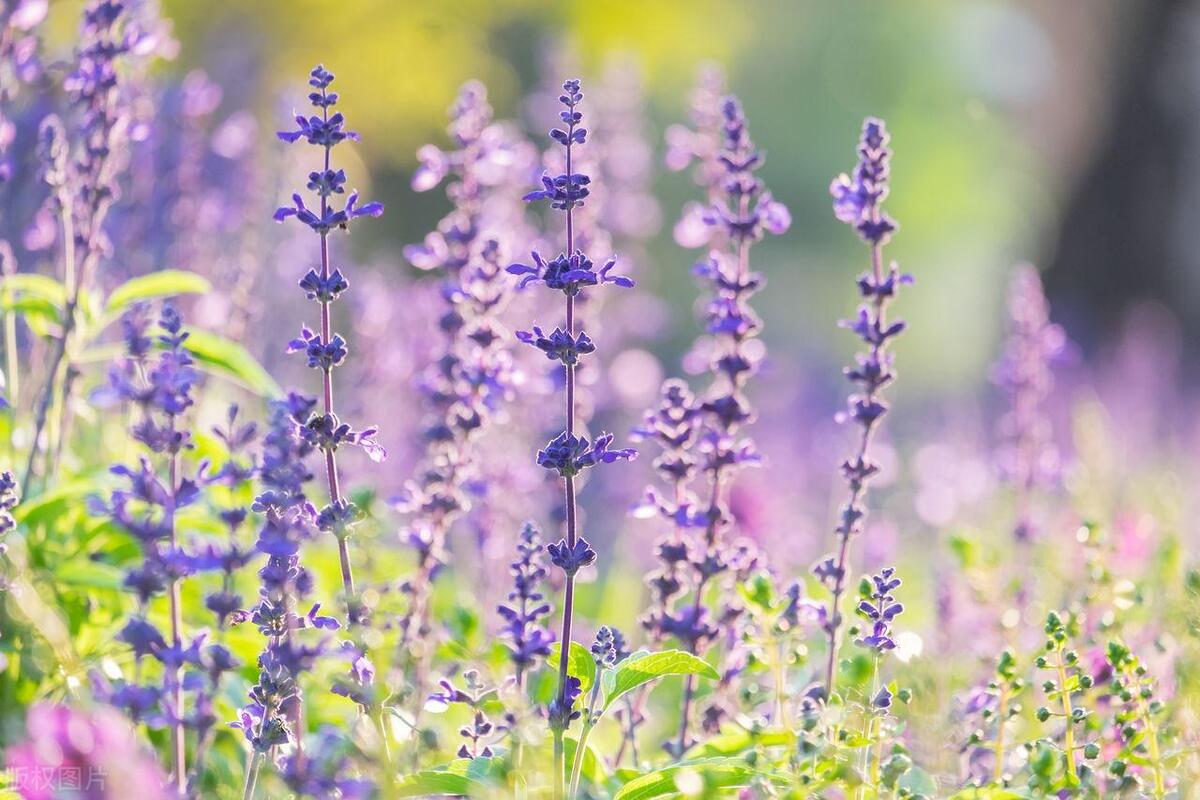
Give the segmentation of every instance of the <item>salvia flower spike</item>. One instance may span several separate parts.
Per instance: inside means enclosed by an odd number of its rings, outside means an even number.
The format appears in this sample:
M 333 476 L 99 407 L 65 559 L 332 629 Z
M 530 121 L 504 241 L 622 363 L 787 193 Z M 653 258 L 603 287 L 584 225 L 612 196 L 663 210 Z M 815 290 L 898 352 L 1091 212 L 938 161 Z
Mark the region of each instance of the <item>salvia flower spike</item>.
M 418 382 L 432 418 L 422 431 L 426 459 L 394 505 L 410 518 L 400 536 L 417 554 L 416 570 L 402 587 L 409 596 L 409 607 L 400 620 L 403 644 L 428 632 L 428 596 L 445 559 L 445 541 L 453 525 L 471 508 L 470 498 L 483 480 L 476 462 L 477 443 L 512 398 L 515 380 L 510 338 L 499 321 L 513 291 L 504 271 L 504 257 L 511 248 L 506 226 L 500 222 L 512 206 L 520 207 L 511 190 L 517 176 L 506 179 L 509 164 L 519 163 L 520 144 L 504 125 L 495 121 L 484 86 L 472 80 L 462 87 L 451 110 L 448 133 L 457 149 L 448 152 L 427 144 L 417 152 L 421 165 L 412 183 L 418 191 L 429 191 L 443 182 L 454 207 L 422 243 L 404 247 L 405 257 L 415 268 L 439 273 L 443 308 L 438 319 L 439 347 Z
M 322 409 L 305 421 L 305 434 L 324 456 L 329 503 L 318 515 L 319 528 L 337 538 L 342 582 L 351 626 L 365 621 L 369 612 L 356 592 L 348 541 L 361 512 L 343 494 L 335 454 L 342 445 L 358 446 L 376 462 L 386 459 L 386 452 L 375 440 L 376 428 L 355 430 L 338 418 L 334 410 L 333 370 L 344 363 L 348 346 L 343 336 L 332 332 L 331 312 L 333 303 L 350 286 L 343 273 L 332 265 L 329 238 L 333 230 L 347 230 L 356 218 L 381 216 L 384 209 L 380 202 L 359 203 L 359 194 L 352 190 L 346 194 L 347 177 L 344 170 L 332 168 L 332 148 L 345 141 L 358 141 L 358 134 L 346 128 L 344 114 L 333 110 L 338 102 L 338 94 L 330 90 L 335 76 L 319 64 L 310 72 L 308 99 L 316 113 L 295 115 L 296 129 L 278 132 L 279 139 L 288 143 L 305 142 L 322 150 L 321 168 L 310 173 L 306 188 L 317 197 L 316 207 L 310 209 L 299 192 L 292 195 L 292 205 L 279 208 L 273 218 L 280 222 L 293 217 L 317 234 L 320 241 L 320 270 L 310 269 L 298 282 L 308 298 L 320 305 L 320 330 L 315 332 L 303 326 L 299 337 L 290 341 L 288 352 L 304 352 L 308 365 L 322 374 Z M 344 202 L 337 202 L 342 195 L 347 195 Z
M 709 367 L 713 379 L 703 400 L 692 401 L 685 385 L 666 384 L 660 420 L 646 419 L 666 447 L 659 472 L 674 486 L 674 499 L 658 499 L 654 489 L 647 496 L 676 526 L 676 541 L 659 543 L 660 568 L 652 577 L 661 590 L 673 590 L 680 562 L 685 562 L 694 596 L 690 604 L 674 613 L 664 607 L 646 619 L 660 635 L 677 637 L 690 652 L 699 653 L 721 632 L 705 605 L 705 593 L 718 575 L 739 573 L 757 559 L 750 544 L 728 541 L 733 521 L 727 505 L 728 490 L 740 468 L 758 466 L 762 461 L 753 440 L 743 431 L 757 416 L 744 390 L 761 363 L 762 348 L 753 344 L 763 326 L 749 301 L 765 284 L 763 276 L 750 270 L 750 248 L 768 234 L 781 235 L 790 227 L 790 212 L 774 199 L 757 173 L 766 159 L 750 137 L 747 119 L 739 99 L 728 95 L 719 104 L 719 143 L 709 168 L 697 174 L 707 182 L 707 202 L 697 215 L 706 233 L 680 242 L 692 246 L 708 246 L 708 253 L 692 270 L 712 294 L 704 310 L 705 334 L 716 342 Z M 686 678 L 678 739 L 670 748 L 678 756 L 687 748 L 694 677 Z M 707 500 L 700 503 L 678 482 L 688 477 L 697 463 L 707 482 Z M 688 527 L 703 531 L 703 539 L 689 547 L 680 534 Z M 723 619 L 735 625 L 740 614 L 722 614 Z
M 563 363 L 565 375 L 565 429 L 537 453 L 537 464 L 559 475 L 564 480 L 566 537 L 546 547 L 552 563 L 565 573 L 561 642 L 562 653 L 570 652 L 575 578 L 578 570 L 594 562 L 597 554 L 578 531 L 575 478 L 582 470 L 600 464 L 635 458 L 634 449 L 612 449 L 612 434 L 599 434 L 594 441 L 576 433 L 576 369 L 579 358 L 594 351 L 594 345 L 582 331 L 576 332 L 575 301 L 583 291 L 609 283 L 626 288 L 634 286 L 631 279 L 614 273 L 615 259 L 609 259 L 598 270 L 590 257 L 576 247 L 573 211 L 584 204 L 589 194 L 590 177 L 573 171 L 572 149 L 587 142 L 587 131 L 582 125 L 583 115 L 579 108 L 583 96 L 579 80 L 566 80 L 559 98 L 561 126 L 551 130 L 549 136 L 564 149 L 565 172 L 557 176 L 543 175 L 541 188 L 525 195 L 525 201 L 547 200 L 554 209 L 565 212 L 565 250 L 549 261 L 534 251 L 531 264 L 512 264 L 507 271 L 521 277 L 521 286 L 539 283 L 565 296 L 565 326 L 547 338 L 540 329 L 518 334 L 520 339 Z M 563 797 L 563 733 L 580 713 L 574 708 L 579 692 L 579 680 L 567 674 L 567 657 L 560 658 L 558 691 L 549 708 L 549 721 L 554 737 L 554 797 Z
M 138 613 L 130 618 L 119 637 L 133 649 L 139 675 L 142 658 L 149 657 L 163 664 L 163 685 L 152 690 L 160 698 L 161 714 L 172 730 L 173 785 L 182 791 L 187 781 L 185 727 L 210 727 L 206 719 L 203 726 L 189 725 L 184 706 L 185 666 L 200 667 L 204 634 L 185 642 L 180 582 L 197 571 L 198 559 L 183 547 L 176 522 L 178 512 L 201 499 L 200 481 L 183 475 L 182 453 L 192 448 L 191 435 L 179 419 L 193 405 L 192 390 L 198 375 L 185 345 L 188 335 L 174 306 L 165 305 L 158 323 L 160 352 L 150 361 L 149 315 L 145 306 L 135 306 L 125 317 L 126 356 L 111 367 L 108 387 L 99 394 L 135 405 L 140 413 L 131 434 L 153 454 L 164 456 L 168 474 L 160 475 L 144 455 L 135 466 L 119 463 L 110 472 L 128 482 L 128 488 L 114 491 L 104 508 L 109 517 L 139 542 L 144 560 L 128 572 L 124 584 L 138 599 Z M 169 630 L 165 637 L 149 619 L 149 601 L 165 593 L 169 602 Z M 120 687 L 109 698 L 119 704 L 131 700 L 140 706 L 149 693 L 139 686 Z
M 839 417 L 859 425 L 859 441 L 854 453 L 840 467 L 850 495 L 840 511 L 836 532 L 838 544 L 837 554 L 823 557 L 812 571 L 831 592 L 830 604 L 823 623 L 828 641 L 825 681 L 826 693 L 832 693 L 835 684 L 839 630 L 843 621 L 839 603 L 846 586 L 850 540 L 863 530 L 867 511 L 864 503 L 868 484 L 880 467 L 870 456 L 870 444 L 888 408 L 880 393 L 895 377 L 888 346 L 905 328 L 904 322 L 887 320 L 887 306 L 903 284 L 911 283 L 911 277 L 901 273 L 895 262 L 885 269 L 882 249 L 898 226 L 881 208 L 888 193 L 890 162 L 889 135 L 883 121 L 871 117 L 864 121 L 858 149 L 859 159 L 851 175 L 843 174 L 834 179 L 830 188 L 836 219 L 852 226 L 870 250 L 870 270 L 856 280 L 863 301 L 855 319 L 842 323 L 860 337 L 867 348 L 857 356 L 857 363 L 844 372 L 857 389 L 848 399 L 848 410 Z

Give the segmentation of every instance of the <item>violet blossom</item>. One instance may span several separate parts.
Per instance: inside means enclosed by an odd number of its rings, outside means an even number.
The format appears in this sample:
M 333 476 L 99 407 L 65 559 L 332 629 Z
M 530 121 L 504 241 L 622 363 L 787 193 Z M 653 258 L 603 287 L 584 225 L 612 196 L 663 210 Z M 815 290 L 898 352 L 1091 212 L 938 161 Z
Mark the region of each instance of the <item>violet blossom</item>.
M 428 144 L 417 153 L 421 165 L 413 178 L 413 189 L 426 192 L 446 180 L 446 193 L 454 207 L 420 245 L 407 245 L 404 256 L 418 269 L 436 271 L 441 281 L 438 343 L 433 360 L 420 376 L 419 385 L 429 415 L 423 426 L 425 457 L 393 506 L 410 517 L 400 539 L 415 550 L 417 561 L 413 576 L 402 584 L 410 605 L 401 618 L 402 645 L 429 633 L 429 594 L 445 559 L 446 540 L 452 528 L 468 511 L 486 483 L 476 457 L 479 442 L 512 399 L 516 376 L 507 332 L 500 320 L 511 295 L 502 267 L 511 244 L 504 204 L 510 204 L 511 164 L 520 163 L 522 144 L 503 123 L 496 122 L 483 85 L 473 81 L 463 85 L 450 112 L 449 134 L 455 149 L 446 151 Z
M 905 329 L 905 323 L 886 319 L 887 306 L 903 284 L 912 283 L 912 277 L 901 273 L 895 261 L 885 271 L 883 249 L 897 225 L 881 208 L 888 193 L 891 150 L 887 147 L 889 136 L 881 119 L 865 119 L 858 148 L 859 159 L 851 176 L 841 174 L 830 184 L 836 218 L 852 226 L 869 248 L 871 269 L 856 280 L 863 302 L 855 319 L 841 323 L 855 332 L 866 344 L 866 351 L 857 355 L 857 364 L 844 370 L 847 378 L 859 388 L 848 400 L 848 410 L 841 418 L 855 422 L 861 429 L 855 453 L 842 464 L 841 471 L 849 490 L 849 498 L 839 513 L 837 554 L 824 557 L 812 570 L 831 593 L 830 606 L 823 622 L 828 641 L 825 686 L 827 695 L 833 693 L 839 634 L 842 618 L 839 603 L 846 586 L 850 540 L 863 530 L 867 510 L 863 503 L 870 479 L 879 472 L 879 466 L 870 456 L 869 445 L 888 407 L 880 392 L 896 377 L 887 345 Z
M 550 613 L 551 608 L 541 588 L 547 576 L 543 544 L 538 530 L 533 523 L 527 523 L 522 528 L 517 546 L 518 558 L 509 566 L 513 579 L 513 588 L 507 596 L 508 603 L 500 605 L 497 610 L 505 623 L 504 633 L 509 639 L 510 658 L 514 663 L 516 684 L 523 687 L 526 673 L 542 658 L 549 656 L 554 636 L 540 621 Z
M 575 300 L 587 288 L 608 283 L 628 287 L 634 283 L 626 277 L 610 274 L 615 261 L 610 260 L 599 270 L 595 270 L 593 261 L 576 245 L 573 212 L 587 201 L 590 177 L 574 171 L 572 149 L 587 142 L 587 131 L 581 124 L 584 117 L 578 107 L 583 98 L 578 79 L 563 82 L 561 126 L 551 130 L 549 136 L 563 148 L 564 172 L 555 176 L 543 175 L 542 188 L 524 196 L 527 201 L 548 200 L 552 208 L 565 212 L 566 241 L 563 252 L 548 261 L 535 251 L 532 265 L 512 264 L 507 271 L 522 276 L 522 286 L 536 282 L 563 293 L 565 300 L 565 334 L 575 341 Z M 571 350 L 564 359 L 565 429 L 538 453 L 538 464 L 558 474 L 564 479 L 566 537 L 548 547 L 552 562 L 564 572 L 565 581 L 560 644 L 565 652 L 570 648 L 575 579 L 578 569 L 595 561 L 595 552 L 578 531 L 575 478 L 580 470 L 598 464 L 635 458 L 635 450 L 609 448 L 613 436 L 601 433 L 593 442 L 575 433 L 576 417 L 575 392 L 579 350 Z M 559 683 L 557 693 L 549 708 L 549 719 L 554 738 L 554 797 L 563 797 L 563 734 L 579 713 L 574 708 L 578 686 L 573 691 L 565 657 L 559 664 Z
M 299 193 L 292 194 L 292 205 L 279 208 L 273 217 L 280 222 L 293 217 L 320 236 L 320 269 L 310 269 L 299 281 L 307 297 L 320 305 L 320 333 L 303 328 L 300 337 L 289 344 L 288 352 L 304 351 L 310 367 L 321 371 L 323 387 L 321 411 L 305 420 L 305 434 L 324 456 L 329 502 L 317 518 L 319 528 L 337 539 L 342 582 L 350 625 L 366 623 L 369 612 L 355 588 L 348 542 L 361 513 L 342 492 L 336 460 L 337 450 L 343 445 L 358 446 L 375 462 L 386 460 L 386 451 L 374 441 L 375 428 L 356 431 L 338 418 L 334 410 L 333 369 L 342 364 L 346 356 L 345 338 L 331 331 L 331 304 L 349 287 L 346 278 L 331 265 L 329 234 L 336 229 L 347 231 L 352 221 L 363 216 L 377 217 L 383 214 L 383 205 L 377 202 L 359 203 L 359 194 L 352 189 L 339 209 L 334 203 L 336 196 L 346 194 L 347 177 L 344 170 L 331 167 L 332 148 L 345 141 L 358 141 L 358 134 L 346 128 L 344 114 L 332 110 L 338 102 L 338 93 L 329 91 L 335 76 L 319 64 L 310 72 L 308 100 L 318 113 L 310 115 L 296 114 L 296 129 L 277 133 L 280 140 L 291 144 L 302 140 L 322 150 L 322 167 L 310 173 L 306 188 L 317 196 L 320 205 L 310 210 Z
M 711 181 L 701 221 L 715 234 L 694 242 L 711 246 L 706 257 L 694 266 L 694 274 L 711 287 L 712 295 L 705 309 L 705 331 L 714 343 L 709 366 L 714 380 L 698 406 L 699 431 L 687 433 L 687 444 L 707 482 L 707 498 L 698 505 L 686 489 L 676 486 L 676 499 L 657 502 L 673 518 L 677 527 L 676 542 L 658 548 L 664 565 L 650 580 L 666 580 L 663 588 L 675 591 L 681 564 L 686 563 L 686 583 L 694 595 L 687 607 L 670 612 L 667 605 L 650 620 L 662 633 L 676 637 L 691 652 L 699 653 L 720 633 L 720 620 L 734 626 L 741 614 L 735 604 L 725 606 L 714 621 L 705 605 L 705 591 L 717 575 L 746 573 L 757 558 L 750 547 L 728 540 L 733 520 L 727 505 L 728 489 L 739 469 L 762 463 L 752 439 L 742 436 L 743 428 L 756 418 L 744 388 L 761 363 L 762 347 L 751 344 L 763 327 L 748 301 L 765 284 L 762 275 L 750 271 L 750 248 L 767 234 L 784 234 L 791 222 L 786 208 L 773 199 L 756 173 L 765 159 L 750 138 L 744 113 L 738 99 L 728 96 L 721 104 L 721 147 L 714 159 L 719 168 L 704 172 Z M 689 746 L 687 731 L 695 679 L 687 678 L 679 734 L 671 750 L 678 756 Z M 686 542 L 681 533 L 690 527 L 704 532 L 698 541 Z M 670 465 L 690 474 L 692 456 L 685 462 Z M 680 480 L 668 471 L 669 482 Z

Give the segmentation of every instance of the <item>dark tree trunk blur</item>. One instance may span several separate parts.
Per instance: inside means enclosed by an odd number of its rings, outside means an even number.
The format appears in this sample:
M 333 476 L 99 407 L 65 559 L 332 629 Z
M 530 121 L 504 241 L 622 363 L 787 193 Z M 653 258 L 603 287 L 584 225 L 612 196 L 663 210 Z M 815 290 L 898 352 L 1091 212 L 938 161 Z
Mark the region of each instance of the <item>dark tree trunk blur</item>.
M 1074 337 L 1089 351 L 1102 346 L 1117 334 L 1123 311 L 1137 301 L 1152 300 L 1168 306 L 1182 326 L 1188 352 L 1200 345 L 1200 159 L 1200 3 L 1190 0 L 1140 0 L 1120 4 L 1105 67 L 1116 80 L 1108 91 L 1112 103 L 1106 119 L 1097 123 L 1092 158 L 1071 190 L 1046 272 L 1046 284 L 1058 317 L 1068 324 Z

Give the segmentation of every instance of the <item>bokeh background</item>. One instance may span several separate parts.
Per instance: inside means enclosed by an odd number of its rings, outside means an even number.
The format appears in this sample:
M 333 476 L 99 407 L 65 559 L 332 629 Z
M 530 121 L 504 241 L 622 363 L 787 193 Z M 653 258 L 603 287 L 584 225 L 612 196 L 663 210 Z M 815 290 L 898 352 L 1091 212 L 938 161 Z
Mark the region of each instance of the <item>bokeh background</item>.
M 1005 394 L 990 381 L 1005 331 L 1007 288 L 1014 265 L 1029 261 L 1041 268 L 1053 314 L 1072 342 L 1047 405 L 1072 506 L 1046 509 L 1045 525 L 1067 536 L 1089 516 L 1112 522 L 1121 535 L 1120 559 L 1143 559 L 1157 536 L 1195 546 L 1200 291 L 1200 4 L 1187 0 L 934 1 L 458 0 L 454 2 L 271 0 L 162 0 L 175 43 L 154 67 L 147 130 L 130 170 L 126 218 L 114 210 L 117 254 L 105 281 L 169 266 L 201 272 L 220 290 L 187 303 L 188 322 L 243 343 L 281 385 L 312 387 L 310 374 L 283 354 L 287 340 L 310 311 L 294 284 L 313 259 L 309 240 L 269 218 L 311 167 L 273 137 L 302 105 L 307 70 L 320 61 L 337 74 L 342 107 L 363 142 L 337 150 L 354 186 L 388 206 L 385 218 L 337 241 L 335 255 L 356 288 L 337 310 L 352 347 L 338 409 L 361 423 L 379 422 L 391 459 L 381 468 L 351 454 L 344 464 L 358 495 L 375 514 L 368 537 L 391 548 L 399 523 L 383 502 L 399 492 L 421 458 L 419 375 L 433 357 L 436 279 L 405 260 L 403 246 L 421 241 L 450 207 L 441 193 L 412 191 L 419 146 L 447 144 L 446 111 L 465 80 L 481 79 L 496 110 L 543 150 L 562 78 L 583 78 L 593 145 L 602 148 L 607 195 L 603 218 L 622 266 L 639 280 L 636 292 L 612 293 L 587 329 L 601 346 L 585 399 L 598 424 L 625 435 L 654 401 L 663 377 L 702 373 L 693 250 L 682 249 L 671 235 L 682 206 L 699 195 L 688 174 L 664 168 L 665 134 L 686 117 L 697 76 L 718 70 L 744 104 L 754 138 L 768 156 L 761 177 L 794 217 L 790 232 L 754 247 L 754 267 L 767 275 L 768 289 L 755 297 L 769 356 L 750 393 L 760 413 L 754 431 L 768 468 L 744 473 L 731 499 L 740 530 L 759 540 L 780 572 L 800 575 L 832 542 L 831 527 L 842 492 L 836 470 L 853 435 L 834 421 L 848 388 L 840 375 L 857 342 L 837 321 L 853 313 L 866 250 L 830 212 L 829 181 L 853 165 L 859 126 L 867 114 L 886 118 L 895 150 L 889 210 L 902 226 L 887 251 L 918 281 L 894 306 L 911 326 L 895 347 L 900 377 L 891 393 L 895 407 L 877 454 L 883 465 L 860 566 L 899 562 L 908 585 L 909 624 L 930 638 L 949 598 L 938 577 L 970 560 L 954 542 L 1010 535 L 1010 512 L 993 464 Z M 442 581 L 444 609 L 458 597 L 499 598 L 518 521 L 529 516 L 551 529 L 558 489 L 530 466 L 545 431 L 547 362 L 533 359 L 505 436 L 490 446 L 503 475 L 493 475 L 503 520 L 470 518 L 452 540 L 460 580 Z M 584 491 L 587 537 L 600 546 L 601 570 L 586 574 L 580 600 L 589 625 L 602 619 L 634 630 L 656 527 L 626 515 L 652 474 L 647 459 L 596 478 Z M 47 54 L 68 59 L 82 4 L 63 0 L 50 4 Z M 527 327 L 533 305 L 514 303 L 509 323 Z M 199 415 L 219 419 L 225 398 L 204 404 Z M 50 273 L 53 266 L 20 252 L 21 262 Z M 371 545 L 363 558 L 396 559 Z M 929 730 L 927 748 L 935 754 L 943 741 Z M 537 238 L 538 216 L 530 213 L 530 245 Z
M 287 161 L 271 135 L 302 102 L 301 79 L 318 60 L 337 72 L 345 110 L 364 140 L 346 153 L 356 185 L 389 206 L 383 223 L 362 227 L 351 243 L 358 273 L 379 301 L 355 309 L 353 340 L 378 369 L 359 376 L 378 387 L 382 370 L 399 389 L 364 410 L 378 419 L 418 420 L 419 395 L 402 389 L 421 366 L 422 294 L 432 282 L 401 257 L 402 246 L 422 239 L 449 206 L 437 193 L 417 194 L 408 186 L 422 142 L 445 143 L 445 111 L 464 80 L 482 79 L 499 117 L 513 119 L 540 149 L 547 119 L 546 91 L 568 74 L 584 78 L 600 113 L 621 110 L 610 130 L 624 137 L 614 156 L 624 183 L 614 191 L 614 247 L 636 270 L 640 291 L 608 302 L 620 333 L 603 341 L 598 410 L 610 427 L 629 429 L 664 377 L 685 370 L 695 335 L 697 291 L 687 273 L 695 254 L 674 244 L 671 227 L 695 190 L 687 175 L 663 169 L 664 131 L 687 118 L 689 91 L 706 65 L 718 67 L 745 104 L 754 137 L 768 156 L 763 178 L 794 215 L 791 231 L 754 250 L 771 288 L 757 298 L 770 359 L 755 392 L 763 451 L 781 470 L 768 469 L 742 481 L 739 515 L 746 526 L 804 564 L 827 547 L 835 504 L 834 469 L 847 436 L 833 421 L 845 389 L 839 374 L 856 343 L 836 322 L 854 309 L 852 279 L 862 267 L 863 250 L 829 212 L 828 180 L 852 165 L 854 140 L 864 114 L 886 118 L 896 151 L 890 208 L 902 227 L 889 251 L 919 282 L 898 309 L 912 327 L 896 348 L 901 374 L 891 431 L 908 446 L 885 456 L 886 481 L 900 481 L 876 523 L 874 562 L 960 518 L 995 478 L 985 452 L 1003 396 L 988 380 L 1004 331 L 1006 285 L 1013 265 L 1028 260 L 1043 269 L 1055 320 L 1066 326 L 1076 358 L 1061 365 L 1051 407 L 1064 453 L 1077 448 L 1083 418 L 1103 428 L 1103 448 L 1114 463 L 1172 460 L 1199 441 L 1184 386 L 1196 376 L 1200 321 L 1200 254 L 1193 231 L 1200 214 L 1200 7 L 1183 0 L 1070 0 L 1056 3 L 955 0 L 951 2 L 541 2 L 514 0 L 434 3 L 358 0 L 337 6 L 306 0 L 210 3 L 166 0 L 178 51 L 155 69 L 185 87 L 203 73 L 208 93 L 202 109 L 215 149 L 238 133 L 257 166 L 236 178 L 264 202 L 209 213 L 239 215 L 268 213 L 308 167 Z M 289 287 L 301 270 L 287 234 L 262 225 L 252 270 L 258 331 L 292 323 L 304 308 Z M 421 452 L 409 425 L 392 423 L 382 437 L 395 457 L 370 481 L 381 494 L 402 482 Z M 250 333 L 247 344 L 283 383 L 304 381 L 272 340 Z M 54 3 L 49 29 L 65 43 L 75 31 L 78 3 Z M 626 505 L 648 473 L 643 465 L 624 483 L 592 494 Z M 218 329 L 227 307 L 204 308 L 204 323 Z

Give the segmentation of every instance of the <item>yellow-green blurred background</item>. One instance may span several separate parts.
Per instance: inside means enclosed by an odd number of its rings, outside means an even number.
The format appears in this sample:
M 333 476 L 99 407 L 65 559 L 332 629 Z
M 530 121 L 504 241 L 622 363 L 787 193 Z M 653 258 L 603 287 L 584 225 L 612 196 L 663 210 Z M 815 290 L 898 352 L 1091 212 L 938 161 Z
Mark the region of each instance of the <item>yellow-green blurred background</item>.
M 847 279 L 858 267 L 856 241 L 829 213 L 827 187 L 831 176 L 850 167 L 859 121 L 869 113 L 887 119 L 896 151 L 891 209 L 903 227 L 890 251 L 920 282 L 904 303 L 913 331 L 899 346 L 911 398 L 976 386 L 984 378 L 1002 328 L 1003 288 L 1009 266 L 1026 259 L 1044 268 L 1056 314 L 1086 350 L 1101 355 L 1118 339 L 1127 310 L 1148 308 L 1194 344 L 1200 315 L 1200 262 L 1189 228 L 1200 215 L 1195 152 L 1200 152 L 1200 10 L 1180 0 L 941 0 L 773 0 L 520 1 L 294 0 L 164 0 L 181 48 L 166 70 L 203 69 L 226 90 L 224 102 L 254 109 L 264 138 L 285 121 L 310 66 L 321 61 L 337 73 L 346 114 L 363 136 L 355 182 L 388 202 L 389 216 L 358 239 L 359 253 L 396 252 L 401 243 L 419 240 L 445 210 L 444 200 L 412 194 L 407 181 L 420 143 L 444 141 L 445 111 L 461 82 L 483 79 L 498 112 L 541 134 L 521 102 L 533 88 L 565 76 L 545 75 L 546 63 L 568 64 L 587 84 L 615 59 L 630 59 L 641 71 L 650 136 L 661 156 L 663 128 L 686 117 L 686 94 L 702 62 L 717 62 L 747 107 L 754 137 L 768 154 L 764 179 L 795 216 L 791 233 L 761 247 L 758 258 L 773 287 L 759 302 L 773 350 L 839 361 L 854 344 L 833 325 L 848 309 Z M 685 176 L 662 172 L 654 187 L 663 209 L 663 231 L 651 244 L 643 285 L 672 299 L 691 258 L 670 242 L 670 224 L 694 190 Z M 52 27 L 64 41 L 75 30 L 77 2 L 54 3 Z M 672 333 L 678 351 L 695 332 L 682 325 Z M 684 310 L 694 297 L 689 283 L 674 302 Z

